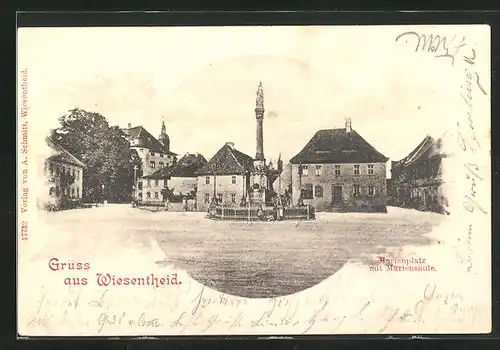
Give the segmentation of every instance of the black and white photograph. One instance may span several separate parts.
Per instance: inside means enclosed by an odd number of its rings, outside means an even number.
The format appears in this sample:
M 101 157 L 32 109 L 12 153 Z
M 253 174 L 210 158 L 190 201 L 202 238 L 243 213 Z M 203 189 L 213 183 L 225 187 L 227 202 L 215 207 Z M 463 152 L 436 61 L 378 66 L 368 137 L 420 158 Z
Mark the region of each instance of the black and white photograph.
M 55 27 L 18 29 L 18 165 L 18 333 L 23 336 L 115 336 L 327 334 L 487 333 L 491 332 L 490 29 L 486 25 L 386 26 Z

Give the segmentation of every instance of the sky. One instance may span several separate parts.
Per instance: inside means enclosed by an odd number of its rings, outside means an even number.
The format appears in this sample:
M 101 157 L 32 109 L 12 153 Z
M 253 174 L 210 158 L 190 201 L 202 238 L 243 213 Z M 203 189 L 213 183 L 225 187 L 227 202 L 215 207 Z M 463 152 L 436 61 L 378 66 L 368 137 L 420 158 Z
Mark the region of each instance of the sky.
M 37 133 L 42 133 L 57 125 L 57 118 L 76 107 L 100 113 L 112 124 L 122 127 L 142 125 L 156 137 L 164 119 L 171 142 L 171 150 L 181 155 L 187 152 L 200 152 L 208 159 L 226 142 L 234 142 L 236 149 L 255 157 L 256 126 L 254 109 L 257 86 L 261 80 L 264 88 L 264 151 L 266 158 L 275 161 L 280 153 L 285 162 L 301 150 L 317 130 L 344 127 L 345 118 L 351 118 L 353 128 L 379 151 L 392 160 L 399 160 L 411 152 L 426 135 L 439 136 L 455 124 L 448 116 L 464 112 L 457 107 L 460 96 L 458 89 L 462 78 L 446 60 L 438 60 L 424 52 L 415 53 L 413 43 L 395 42 L 396 36 L 409 28 L 397 27 L 264 27 L 105 28 L 22 28 L 18 34 L 18 69 L 28 68 L 30 115 Z

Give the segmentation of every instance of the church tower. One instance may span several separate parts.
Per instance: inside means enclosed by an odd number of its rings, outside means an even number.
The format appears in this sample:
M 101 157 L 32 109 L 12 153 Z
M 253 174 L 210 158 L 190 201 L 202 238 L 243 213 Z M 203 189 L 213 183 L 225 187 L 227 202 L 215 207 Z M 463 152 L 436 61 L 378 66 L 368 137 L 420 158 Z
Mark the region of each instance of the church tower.
M 159 136 L 159 141 L 162 143 L 164 152 L 167 153 L 170 151 L 170 141 L 169 137 L 166 133 L 166 128 L 165 123 L 166 122 L 162 121 L 161 132 Z

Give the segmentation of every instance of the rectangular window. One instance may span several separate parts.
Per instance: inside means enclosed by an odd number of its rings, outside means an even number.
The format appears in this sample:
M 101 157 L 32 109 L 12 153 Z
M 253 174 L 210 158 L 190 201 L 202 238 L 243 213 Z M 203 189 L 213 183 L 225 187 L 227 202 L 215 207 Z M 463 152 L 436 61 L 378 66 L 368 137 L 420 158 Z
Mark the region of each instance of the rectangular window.
M 142 192 L 139 192 L 138 194 L 139 198 L 142 198 L 143 196 Z
M 360 186 L 356 184 L 354 185 L 353 186 L 353 197 L 359 197 L 360 195 Z
M 160 157 L 163 158 L 164 156 L 164 154 L 160 153 Z
M 159 185 L 159 181 L 157 178 L 155 181 L 155 186 L 158 186 Z
M 300 165 L 299 170 L 299 174 L 305 176 L 309 175 L 308 174 L 308 165 Z
M 206 184 L 210 184 L 210 177 L 208 176 L 205 178 Z
M 334 168 L 334 174 L 337 175 L 341 175 L 341 166 L 339 165 L 335 165 Z
M 359 175 L 360 173 L 360 165 L 354 165 L 354 175 Z
M 75 170 L 73 169 L 71 170 L 73 178 L 75 177 Z
M 322 198 L 323 196 L 323 187 L 320 185 L 316 185 L 314 189 L 316 199 L 317 198 Z
M 151 186 L 151 180 L 149 179 L 147 179 L 147 185 L 148 187 Z
M 210 202 L 210 194 L 206 193 L 204 195 L 204 203 L 207 204 Z
M 53 175 L 54 171 L 54 168 L 52 163 L 50 163 L 49 166 L 50 175 Z
M 146 194 L 146 198 L 148 198 L 148 200 L 151 196 L 150 192 L 147 192 Z
M 75 190 L 73 187 L 71 190 L 71 196 L 74 197 L 75 195 Z
M 302 191 L 301 189 L 302 198 L 305 199 L 312 199 L 313 197 L 313 185 L 311 184 L 304 184 Z
M 80 176 L 80 170 L 77 170 L 76 173 L 76 180 L 79 180 Z
M 80 198 L 80 193 L 79 188 L 76 188 L 77 199 L 78 198 Z
M 153 152 L 151 152 L 151 156 L 155 156 L 155 153 Z
M 315 174 L 316 176 L 320 176 L 321 174 L 322 166 L 320 165 L 316 165 L 315 168 Z
M 143 189 L 143 185 L 142 181 L 139 181 L 138 184 L 138 189 L 141 190 Z
M 374 196 L 374 187 L 372 186 L 368 186 L 368 196 Z
M 231 199 L 232 203 L 236 203 L 236 194 L 231 194 Z
M 236 184 L 236 176 L 232 176 L 231 181 L 232 184 Z
M 160 170 L 162 168 L 164 168 L 164 163 L 163 162 L 159 162 L 159 166 Z
M 157 192 L 155 192 L 155 197 L 156 199 L 159 198 L 159 193 Z
M 373 175 L 374 173 L 374 166 L 373 164 L 369 164 L 368 167 L 368 175 Z
M 151 168 L 155 168 L 155 161 L 150 161 L 150 166 Z
M 222 195 L 223 194 L 219 193 L 217 195 L 218 200 L 221 201 L 222 201 Z

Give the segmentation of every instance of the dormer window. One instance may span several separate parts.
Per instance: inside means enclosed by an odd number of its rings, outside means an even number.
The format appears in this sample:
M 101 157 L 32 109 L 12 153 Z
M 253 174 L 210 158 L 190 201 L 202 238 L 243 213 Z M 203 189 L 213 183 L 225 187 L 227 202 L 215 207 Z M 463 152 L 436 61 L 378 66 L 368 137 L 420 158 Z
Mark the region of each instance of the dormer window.
M 155 156 L 155 153 L 153 152 L 151 152 L 151 156 Z

